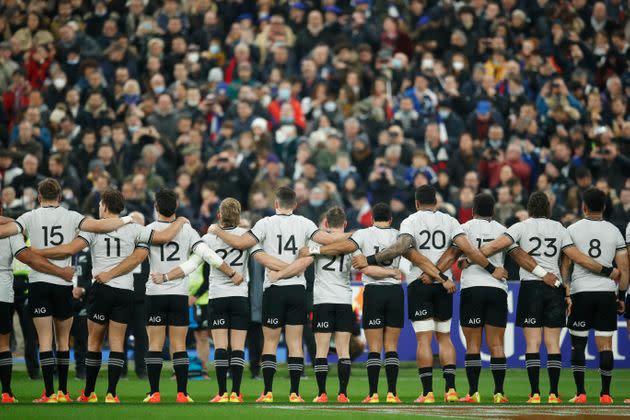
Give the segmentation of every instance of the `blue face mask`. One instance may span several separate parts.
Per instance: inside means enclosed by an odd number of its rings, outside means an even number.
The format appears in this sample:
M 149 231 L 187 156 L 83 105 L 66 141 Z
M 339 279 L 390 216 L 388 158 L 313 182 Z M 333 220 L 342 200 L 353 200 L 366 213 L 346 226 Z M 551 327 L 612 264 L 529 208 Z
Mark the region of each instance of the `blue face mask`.
M 450 115 L 450 111 L 446 110 L 441 110 L 437 112 L 442 119 L 448 119 L 448 118 Z
M 68 59 L 67 62 L 70 65 L 75 65 L 79 63 L 79 59 Z
M 294 122 L 294 117 L 282 117 L 281 119 L 281 123 L 286 124 L 293 124 Z
M 220 51 L 220 46 L 216 45 L 217 44 L 212 44 L 209 49 L 210 53 L 214 55 L 219 53 Z
M 316 207 L 322 206 L 324 202 L 324 200 L 318 199 L 310 199 L 309 202 L 311 206 Z
M 160 94 L 164 93 L 166 89 L 165 86 L 157 86 L 153 88 L 154 93 L 159 94 Z
M 133 134 L 134 133 L 138 131 L 140 127 L 138 126 L 129 126 L 128 128 L 129 132 Z
M 278 90 L 278 97 L 280 100 L 285 101 L 289 100 L 290 96 L 291 93 L 289 89 L 282 88 Z
M 140 95 L 136 94 L 124 94 L 123 97 L 125 103 L 128 104 L 136 104 L 138 103 L 140 99 Z
M 497 149 L 501 147 L 502 143 L 502 139 L 496 140 L 494 140 L 490 139 L 489 142 L 490 146 L 494 149 Z

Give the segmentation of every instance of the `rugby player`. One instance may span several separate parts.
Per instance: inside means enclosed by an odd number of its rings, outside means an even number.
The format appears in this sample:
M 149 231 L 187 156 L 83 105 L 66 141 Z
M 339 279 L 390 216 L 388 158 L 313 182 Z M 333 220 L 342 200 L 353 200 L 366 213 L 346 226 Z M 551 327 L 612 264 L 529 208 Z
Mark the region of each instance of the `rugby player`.
M 520 273 L 521 285 L 517 306 L 517 325 L 523 328 L 526 341 L 526 364 L 531 390 L 528 403 L 538 405 L 541 401 L 539 383 L 540 359 L 540 348 L 543 336 L 548 355 L 547 366 L 550 383 L 548 403 L 556 404 L 561 402 L 558 393 L 558 385 L 561 371 L 560 334 L 566 323 L 566 316 L 570 309 L 571 301 L 568 285 L 561 287 L 560 274 L 560 258 L 563 253 L 574 262 L 594 273 L 599 273 L 617 278 L 619 274 L 618 270 L 603 265 L 585 255 L 576 248 L 567 230 L 558 222 L 549 219 L 550 213 L 550 205 L 547 195 L 542 192 L 535 192 L 530 197 L 528 203 L 528 219 L 513 225 L 502 235 L 482 247 L 481 251 L 487 256 L 491 256 L 516 243 L 536 261 L 537 265 L 531 272 L 521 265 Z M 555 276 L 547 276 L 550 272 Z
M 576 396 L 571 399 L 572 403 L 586 403 L 587 399 L 584 381 L 586 364 L 585 353 L 590 328 L 595 330 L 595 340 L 599 353 L 599 368 L 601 379 L 600 404 L 612 404 L 613 400 L 610 395 L 610 386 L 614 362 L 612 348 L 612 337 L 617 329 L 617 310 L 623 311 L 623 302 L 628 284 L 628 254 L 623 236 L 613 224 L 603 220 L 603 214 L 607 197 L 603 191 L 592 187 L 583 193 L 583 211 L 585 218 L 570 226 L 568 231 L 577 249 L 604 266 L 611 266 L 615 263 L 621 274 L 619 285 L 607 276 L 592 272 L 579 265 L 573 267 L 569 259 L 564 256 L 562 266 L 563 277 L 570 277 L 571 311 L 567 322 L 571 337 L 572 348 L 571 359 L 573 374 L 576 387 Z M 620 289 L 619 302 L 616 296 Z
M 630 336 L 630 295 L 627 290 L 628 290 L 628 284 L 626 284 L 625 287 L 623 285 L 619 285 L 618 298 L 621 302 L 625 297 L 625 305 L 624 316 L 626 320 L 627 326 L 628 336 Z M 630 222 L 626 228 L 625 237 L 625 241 L 629 259 L 630 257 Z M 624 404 L 630 404 L 630 397 L 624 400 Z
M 69 365 L 69 339 L 73 318 L 73 310 L 72 283 L 46 273 L 35 270 L 29 275 L 28 305 L 38 337 L 39 357 L 45 389 L 41 397 L 35 400 L 36 403 L 66 403 L 72 400 L 67 390 L 67 381 Z M 38 184 L 38 200 L 41 207 L 23 214 L 16 221 L 0 225 L 0 238 L 23 233 L 34 249 L 42 249 L 69 243 L 76 235 L 79 230 L 86 232 L 101 233 L 111 232 L 133 221 L 130 217 L 97 220 L 87 218 L 78 213 L 60 206 L 61 190 L 60 184 L 54 179 L 48 178 Z M 64 268 L 72 263 L 70 257 L 59 261 L 50 261 L 56 265 Z M 53 377 L 56 365 L 59 385 L 56 393 L 54 389 Z M 57 351 L 53 354 L 53 339 Z
M 289 401 L 296 403 L 304 402 L 299 393 L 299 387 L 303 366 L 302 332 L 306 319 L 306 283 L 303 273 L 298 275 L 272 283 L 267 274 L 275 268 L 266 266 L 263 297 L 263 331 L 264 339 L 262 363 L 264 390 L 257 402 L 273 402 L 272 386 L 276 368 L 276 355 L 277 347 L 283 327 L 285 327 L 285 337 L 288 349 L 288 365 L 291 382 Z M 318 229 L 312 221 L 292 213 L 297 205 L 295 192 L 291 188 L 283 187 L 277 190 L 275 204 L 276 214 L 259 220 L 250 231 L 239 235 L 234 235 L 216 225 L 210 227 L 209 232 L 215 234 L 230 247 L 240 250 L 246 250 L 259 243 L 264 252 L 287 263 L 297 260 L 299 249 L 306 245 L 309 239 L 321 244 L 329 244 L 348 236 L 344 234 L 331 234 Z

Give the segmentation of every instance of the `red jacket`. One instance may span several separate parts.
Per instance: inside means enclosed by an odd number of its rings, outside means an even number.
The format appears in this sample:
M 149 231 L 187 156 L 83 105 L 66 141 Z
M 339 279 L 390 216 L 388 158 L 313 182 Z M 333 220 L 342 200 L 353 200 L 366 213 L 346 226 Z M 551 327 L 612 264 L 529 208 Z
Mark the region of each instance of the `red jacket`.
M 24 64 L 26 72 L 26 76 L 33 89 L 40 89 L 46 79 L 48 69 L 51 63 L 51 60 L 47 59 L 42 63 L 39 63 L 29 58 Z
M 295 125 L 301 129 L 305 128 L 306 124 L 300 103 L 297 99 L 291 97 L 290 102 L 294 112 L 294 121 Z M 277 98 L 269 104 L 268 108 L 271 118 L 273 125 L 276 125 L 280 123 L 281 107 L 281 103 Z

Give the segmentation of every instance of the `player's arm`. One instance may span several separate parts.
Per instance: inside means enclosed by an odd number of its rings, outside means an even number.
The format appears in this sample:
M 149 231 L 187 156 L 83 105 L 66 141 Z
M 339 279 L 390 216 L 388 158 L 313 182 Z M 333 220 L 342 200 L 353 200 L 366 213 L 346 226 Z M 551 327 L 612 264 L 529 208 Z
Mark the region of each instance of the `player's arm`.
M 613 267 L 604 266 L 585 254 L 578 250 L 576 246 L 572 245 L 564 248 L 563 253 L 569 257 L 574 263 L 579 265 L 594 273 L 602 275 L 613 278 L 614 276 L 618 276 L 618 274 Z
M 70 243 L 49 248 L 43 249 L 33 249 L 33 252 L 45 258 L 59 260 L 65 259 L 72 256 L 80 251 L 88 245 L 87 241 L 80 236 L 75 237 Z
M 358 244 L 351 239 L 346 239 L 323 246 L 317 245 L 306 246 L 301 249 L 300 248 L 299 257 L 313 256 L 317 255 L 332 256 L 351 254 L 358 249 Z
M 112 279 L 116 278 L 131 272 L 146 259 L 149 253 L 149 249 L 142 247 L 136 247 L 133 253 L 127 257 L 117 265 L 107 272 L 99 273 L 95 276 L 95 280 L 102 283 L 106 283 Z
M 444 252 L 438 261 L 435 265 L 440 272 L 448 270 L 459 258 L 463 253 L 459 248 L 455 246 L 451 246 L 446 252 Z
M 216 234 L 221 240 L 231 247 L 241 250 L 245 250 L 254 246 L 258 241 L 256 237 L 251 233 L 251 231 L 243 233 L 242 235 L 235 235 L 227 232 L 216 225 L 212 225 L 209 229 L 209 232 Z
M 257 262 L 267 268 L 273 271 L 281 271 L 289 265 L 287 263 L 262 251 L 257 251 L 252 255 Z
M 398 280 L 402 280 L 402 274 L 399 269 L 383 267 L 384 266 L 377 266 L 369 265 L 360 270 L 363 274 L 372 278 L 376 279 L 395 278 Z
M 334 233 L 328 232 L 321 230 L 316 231 L 310 239 L 322 245 L 329 245 L 346 240 L 351 236 L 351 233 L 346 233 L 342 232 Z
M 504 234 L 490 242 L 482 246 L 479 250 L 485 257 L 490 257 L 502 251 L 506 248 L 510 246 L 513 242 L 512 238 L 509 236 Z
M 85 218 L 80 224 L 79 227 L 80 230 L 93 233 L 108 233 L 116 230 L 126 224 L 134 222 L 131 216 L 125 216 L 123 217 L 118 217 L 102 219 Z
M 367 258 L 368 265 L 372 265 L 381 264 L 385 261 L 391 261 L 398 257 L 402 256 L 415 246 L 413 237 L 408 234 L 400 234 L 395 243 L 384 249 L 374 255 Z
M 509 251 L 508 251 L 511 258 L 522 268 L 530 272 L 543 280 L 548 286 L 559 287 L 560 285 L 560 279 L 557 278 L 555 274 L 548 272 L 543 268 L 539 266 L 535 260 L 526 252 L 521 247 L 516 247 Z
M 220 257 L 204 242 L 200 242 L 193 249 L 194 254 L 196 255 L 211 266 L 216 268 L 231 279 L 236 284 L 240 284 L 243 280 L 243 276 L 230 266 Z M 199 264 L 187 266 L 184 270 L 185 274 L 187 275 L 193 272 L 197 268 Z
M 185 224 L 189 223 L 187 219 L 182 217 L 178 217 L 174 222 L 170 224 L 168 228 L 160 231 L 153 230 L 150 237 L 149 242 L 150 245 L 160 245 L 165 244 L 173 240 L 173 239 L 180 231 Z
M 455 237 L 453 241 L 458 248 L 474 263 L 482 267 L 496 279 L 507 279 L 507 271 L 502 267 L 495 267 L 480 250 L 472 246 L 465 234 L 462 234 Z M 488 245 L 493 244 L 491 243 L 503 237 L 500 237 L 489 243 Z
M 417 249 L 413 248 L 407 251 L 404 255 L 412 264 L 418 267 L 426 274 L 430 277 L 440 282 L 449 281 L 448 277 L 442 273 L 440 269 L 430 261 L 427 257 L 421 254 Z M 376 256 L 378 260 L 379 252 Z M 368 262 L 370 260 L 368 257 Z M 446 269 L 448 269 L 449 265 Z
M 626 249 L 621 249 L 616 252 L 615 257 L 615 262 L 619 271 L 621 272 L 621 275 L 618 288 L 619 288 L 618 297 L 619 295 L 619 300 L 624 301 L 626 292 L 628 288 L 630 280 L 630 267 L 629 254 Z
M 159 284 L 167 281 L 179 279 L 185 277 L 186 275 L 184 268 L 189 267 L 191 273 L 195 271 L 203 261 L 199 256 L 194 254 L 189 257 L 187 261 L 175 267 L 168 272 L 164 273 L 152 272 L 151 277 L 154 283 Z
M 74 268 L 70 266 L 68 267 L 60 267 L 53 264 L 50 261 L 34 252 L 29 248 L 24 248 L 15 255 L 15 256 L 19 261 L 29 266 L 36 271 L 52 275 L 61 278 L 67 282 L 71 282 L 74 274 Z
M 301 274 L 313 263 L 314 259 L 313 257 L 306 257 L 302 258 L 299 258 L 287 265 L 282 269 L 278 271 L 272 271 L 268 274 L 271 281 L 275 282 L 279 280 L 293 277 L 297 276 Z M 260 252 L 256 253 L 260 255 Z
M 11 219 L 9 219 L 15 223 L 6 223 L 0 224 L 0 239 L 3 238 L 9 237 L 17 234 L 20 233 L 20 229 L 17 224 Z M 8 218 L 2 217 L 6 220 Z
M 570 258 L 563 254 L 561 261 L 560 270 L 563 282 L 567 288 L 567 291 L 570 285 L 570 281 L 572 273 L 573 267 L 573 263 Z

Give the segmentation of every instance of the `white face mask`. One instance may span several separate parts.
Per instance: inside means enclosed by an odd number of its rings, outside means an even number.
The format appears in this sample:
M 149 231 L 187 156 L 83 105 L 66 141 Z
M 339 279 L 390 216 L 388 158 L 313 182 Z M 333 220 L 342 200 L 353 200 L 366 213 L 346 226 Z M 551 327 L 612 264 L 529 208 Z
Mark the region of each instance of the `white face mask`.
M 261 99 L 260 101 L 262 106 L 265 108 L 267 108 L 269 105 L 271 101 L 271 96 L 269 95 L 264 95 Z
M 187 102 L 188 106 L 193 107 L 194 107 L 198 106 L 199 102 L 199 100 L 194 100 L 195 99 L 191 100 L 187 100 Z
M 465 66 L 464 62 L 458 61 L 454 61 L 452 65 L 453 65 L 454 70 L 459 71 L 463 70 Z
M 55 78 L 53 81 L 53 85 L 59 90 L 63 89 L 64 88 L 66 84 L 66 80 L 63 78 Z
M 190 52 L 188 55 L 189 62 L 196 63 L 199 61 L 200 55 L 198 52 Z
M 432 59 L 423 59 L 421 64 L 421 68 L 424 69 L 432 69 L 434 64 L 434 60 Z

